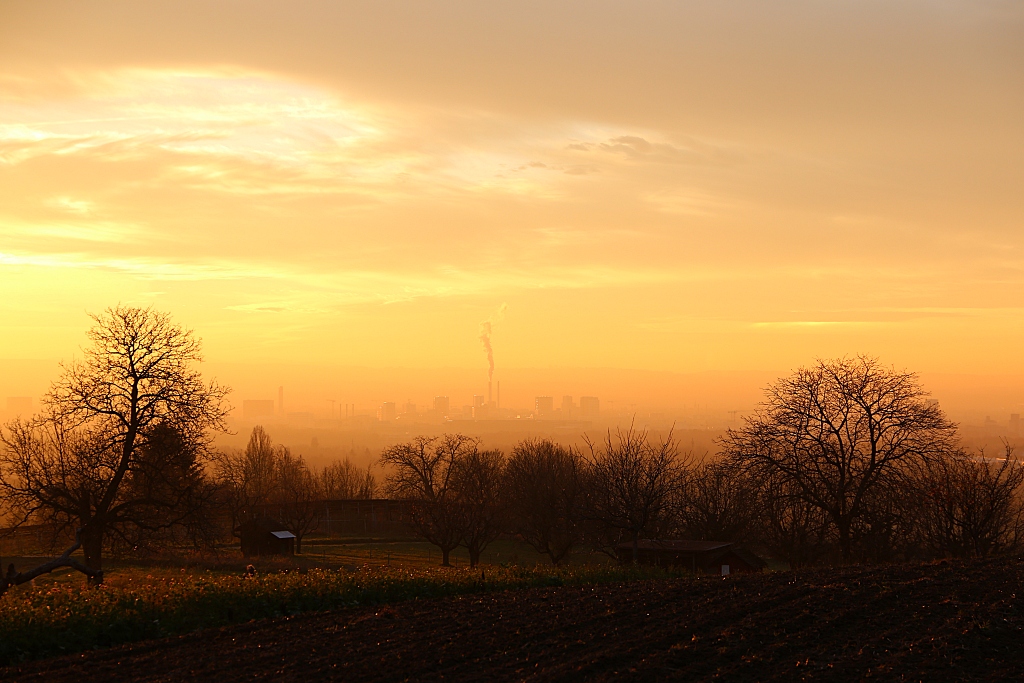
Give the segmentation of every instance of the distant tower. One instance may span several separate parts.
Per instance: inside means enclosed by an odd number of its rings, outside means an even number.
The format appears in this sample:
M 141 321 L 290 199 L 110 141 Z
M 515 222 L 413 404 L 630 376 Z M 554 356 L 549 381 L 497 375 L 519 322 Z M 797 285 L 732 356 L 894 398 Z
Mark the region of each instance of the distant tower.
M 395 420 L 397 415 L 397 405 L 393 402 L 384 402 L 378 410 L 378 420 L 382 422 L 389 422 Z
M 279 414 L 284 415 L 284 395 L 283 386 L 279 386 L 278 395 L 278 406 Z
M 433 402 L 433 409 L 442 416 L 447 417 L 450 411 L 450 401 L 448 396 L 435 396 Z
M 489 378 L 488 385 L 488 398 L 487 396 L 488 401 L 487 401 L 489 406 L 492 402 L 492 383 L 490 379 Z
M 553 401 L 553 397 L 549 396 L 535 397 L 535 414 L 539 417 L 548 417 L 553 411 L 554 406 Z

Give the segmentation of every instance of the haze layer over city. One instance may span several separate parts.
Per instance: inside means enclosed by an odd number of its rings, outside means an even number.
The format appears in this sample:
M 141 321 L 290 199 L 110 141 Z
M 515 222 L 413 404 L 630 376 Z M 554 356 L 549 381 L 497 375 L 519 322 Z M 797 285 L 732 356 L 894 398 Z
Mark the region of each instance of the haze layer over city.
M 1002 3 L 790 3 L 772 5 L 449 3 L 427 8 L 311 3 L 301 13 L 274 2 L 212 5 L 6 3 L 0 29 L 0 300 L 0 393 L 8 416 L 40 397 L 59 368 L 79 352 L 90 314 L 119 303 L 165 309 L 205 341 L 205 373 L 227 384 L 240 422 L 244 400 L 286 400 L 281 419 L 375 418 L 384 403 L 428 409 L 436 396 L 449 396 L 454 417 L 501 383 L 501 417 L 534 414 L 537 397 L 595 396 L 605 420 L 722 429 L 754 409 L 767 383 L 817 359 L 862 354 L 916 373 L 953 420 L 1006 432 L 1024 403 L 1021 298 L 1023 272 L 1020 8 Z

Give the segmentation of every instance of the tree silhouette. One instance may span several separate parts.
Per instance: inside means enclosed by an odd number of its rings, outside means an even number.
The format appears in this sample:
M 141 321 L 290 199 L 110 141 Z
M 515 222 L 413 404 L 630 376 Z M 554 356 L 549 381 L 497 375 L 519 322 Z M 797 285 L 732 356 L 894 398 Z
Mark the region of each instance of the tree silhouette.
M 448 434 L 439 438 L 419 437 L 411 442 L 396 445 L 384 450 L 380 458 L 381 464 L 392 469 L 385 483 L 386 490 L 393 497 L 407 501 L 409 505 L 406 521 L 415 533 L 440 549 L 443 566 L 450 566 L 450 553 L 462 543 L 466 523 L 456 484 L 458 463 L 468 454 L 476 450 L 477 440 L 458 434 Z
M 643 535 L 657 536 L 665 531 L 673 518 L 672 501 L 681 486 L 684 472 L 683 463 L 671 431 L 664 441 L 652 442 L 646 430 L 638 430 L 631 427 L 625 431 L 617 431 L 614 441 L 610 431 L 600 446 L 588 441 L 589 459 L 587 494 L 587 517 L 598 526 L 603 551 L 614 555 L 614 547 L 624 535 L 632 545 L 632 558 L 635 563 L 638 558 L 638 542 Z
M 149 309 L 118 305 L 95 317 L 83 359 L 62 366 L 63 374 L 44 397 L 42 414 L 28 422 L 14 421 L 3 434 L 4 451 L 0 457 L 0 485 L 23 522 L 38 514 L 76 525 L 75 541 L 57 561 L 85 572 L 95 581 L 101 581 L 104 540 L 136 505 L 125 497 L 137 491 L 154 492 L 155 480 L 141 455 L 168 435 L 162 429 L 172 429 L 183 443 L 201 451 L 208 445 L 211 430 L 224 430 L 226 388 L 213 383 L 205 384 L 194 365 L 202 360 L 200 341 L 190 332 L 173 323 L 169 315 Z M 2 588 L 38 575 L 40 568 L 19 575 L 10 568 Z M 84 566 L 70 558 L 80 546 L 84 552 Z M 55 568 L 52 561 L 41 566 Z
M 548 556 L 553 564 L 558 565 L 582 538 L 583 464 L 578 453 L 547 440 L 521 442 L 515 446 L 506 467 L 505 482 L 508 497 L 510 529 L 540 553 Z
M 956 428 L 934 403 L 929 403 L 914 374 L 883 368 L 874 358 L 860 357 L 818 362 L 815 366 L 801 369 L 769 387 L 760 409 L 738 430 L 729 430 L 721 442 L 726 457 L 762 481 L 773 481 L 808 504 L 822 511 L 834 527 L 843 561 L 851 561 L 854 525 L 867 513 L 874 488 L 900 478 L 912 479 L 925 463 L 946 457 L 956 450 Z

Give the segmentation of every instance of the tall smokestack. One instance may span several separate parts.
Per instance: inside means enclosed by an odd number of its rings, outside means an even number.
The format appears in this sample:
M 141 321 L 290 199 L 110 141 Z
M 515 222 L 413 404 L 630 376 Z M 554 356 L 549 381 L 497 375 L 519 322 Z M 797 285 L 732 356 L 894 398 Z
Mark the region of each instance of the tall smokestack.
M 283 402 L 284 398 L 283 386 L 279 386 L 278 397 L 278 407 L 280 415 L 284 415 L 284 406 Z
M 494 370 L 494 361 L 493 350 L 491 342 L 492 324 L 500 322 L 503 318 L 504 314 L 507 309 L 507 304 L 503 303 L 496 312 L 480 325 L 480 332 L 479 339 L 482 343 L 487 357 L 488 365 L 488 380 L 489 384 L 488 403 L 491 401 L 491 392 L 490 388 Z

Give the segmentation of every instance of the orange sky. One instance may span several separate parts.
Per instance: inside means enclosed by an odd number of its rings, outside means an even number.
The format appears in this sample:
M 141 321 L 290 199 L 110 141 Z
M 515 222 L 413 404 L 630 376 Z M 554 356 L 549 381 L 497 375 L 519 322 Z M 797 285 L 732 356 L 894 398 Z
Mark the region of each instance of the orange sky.
M 1007 0 L 879 2 L 180 2 L 58 2 L 6 0 L 0 7 L 0 361 L 68 358 L 83 343 L 88 313 L 119 302 L 163 308 L 204 337 L 208 359 L 250 398 L 271 394 L 281 375 L 262 377 L 260 366 L 477 369 L 487 377 L 479 325 L 507 305 L 492 334 L 497 368 L 611 368 L 682 373 L 778 373 L 823 356 L 865 352 L 925 374 L 1002 377 L 1000 411 L 1024 401 L 1024 190 L 1024 4 Z M 0 393 L 34 392 L 35 383 L 8 369 Z M 521 387 L 522 393 L 584 393 L 573 387 Z M 631 392 L 644 393 L 648 375 L 638 375 Z

